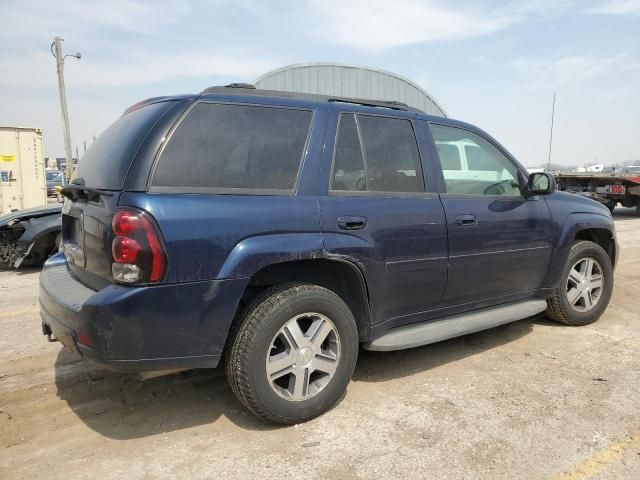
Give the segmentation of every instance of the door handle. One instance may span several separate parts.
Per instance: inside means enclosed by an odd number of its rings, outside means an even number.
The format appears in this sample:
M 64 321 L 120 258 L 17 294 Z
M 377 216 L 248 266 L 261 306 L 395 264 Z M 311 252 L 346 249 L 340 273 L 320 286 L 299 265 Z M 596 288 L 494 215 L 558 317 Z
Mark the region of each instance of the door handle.
M 464 214 L 456 216 L 456 223 L 461 226 L 475 226 L 477 225 L 477 221 L 475 215 L 471 214 Z
M 340 229 L 345 230 L 360 230 L 365 228 L 367 224 L 367 218 L 360 216 L 344 216 L 337 219 L 337 224 Z

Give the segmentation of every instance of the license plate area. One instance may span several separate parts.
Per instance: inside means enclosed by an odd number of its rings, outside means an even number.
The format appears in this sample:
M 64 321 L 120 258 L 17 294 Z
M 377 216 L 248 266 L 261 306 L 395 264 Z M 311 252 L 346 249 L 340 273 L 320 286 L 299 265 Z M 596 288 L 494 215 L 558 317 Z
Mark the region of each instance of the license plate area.
M 68 262 L 81 267 L 85 267 L 86 260 L 84 246 L 84 220 L 82 212 L 74 209 L 62 214 L 63 251 Z
M 610 193 L 617 194 L 625 194 L 626 192 L 626 186 L 624 185 L 609 185 L 607 187 Z

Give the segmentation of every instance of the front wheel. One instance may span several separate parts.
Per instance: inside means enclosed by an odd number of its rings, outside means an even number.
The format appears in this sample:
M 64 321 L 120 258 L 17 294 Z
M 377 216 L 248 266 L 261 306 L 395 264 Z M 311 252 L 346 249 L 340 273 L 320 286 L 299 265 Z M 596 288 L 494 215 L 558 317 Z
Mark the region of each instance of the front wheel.
M 258 297 L 246 308 L 227 351 L 226 366 L 228 380 L 236 396 L 243 405 L 258 417 L 274 423 L 289 424 L 307 421 L 332 408 L 344 394 L 354 369 L 358 352 L 358 334 L 354 318 L 349 308 L 340 297 L 325 288 L 309 284 L 288 284 L 273 289 Z
M 597 320 L 607 308 L 613 289 L 613 270 L 611 259 L 601 246 L 589 241 L 577 241 L 572 244 L 565 268 L 561 280 L 552 297 L 547 300 L 548 307 L 545 314 L 551 319 L 568 325 L 579 326 L 591 324 Z

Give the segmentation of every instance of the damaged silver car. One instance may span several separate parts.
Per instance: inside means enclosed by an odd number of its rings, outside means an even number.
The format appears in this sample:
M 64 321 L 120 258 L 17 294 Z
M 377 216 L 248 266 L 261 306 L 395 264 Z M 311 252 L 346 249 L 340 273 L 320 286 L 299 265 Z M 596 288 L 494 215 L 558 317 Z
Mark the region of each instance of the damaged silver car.
M 61 205 L 49 206 L 11 212 L 0 216 L 0 265 L 11 268 L 16 268 L 41 265 L 50 255 L 58 251 L 62 241 L 61 230 Z

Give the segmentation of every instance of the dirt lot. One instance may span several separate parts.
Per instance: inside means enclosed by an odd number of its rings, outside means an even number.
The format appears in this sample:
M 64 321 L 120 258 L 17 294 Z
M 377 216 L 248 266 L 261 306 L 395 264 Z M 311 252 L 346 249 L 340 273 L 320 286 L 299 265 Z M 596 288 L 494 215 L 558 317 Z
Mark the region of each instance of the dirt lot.
M 140 383 L 134 377 L 110 373 L 99 380 L 88 365 L 61 349 L 58 343 L 49 344 L 41 334 L 37 305 L 37 271 L 19 272 L 0 271 L 0 478 L 271 478 L 329 478 L 334 479 L 417 478 L 568 478 L 640 478 L 640 220 L 630 210 L 620 209 L 615 214 L 621 251 L 612 303 L 600 321 L 590 327 L 572 328 L 549 323 L 541 316 L 484 332 L 409 351 L 389 353 L 361 352 L 354 379 L 343 402 L 331 412 L 306 424 L 282 429 L 264 425 L 245 413 L 228 388 L 221 371 L 203 371 L 175 375 Z

